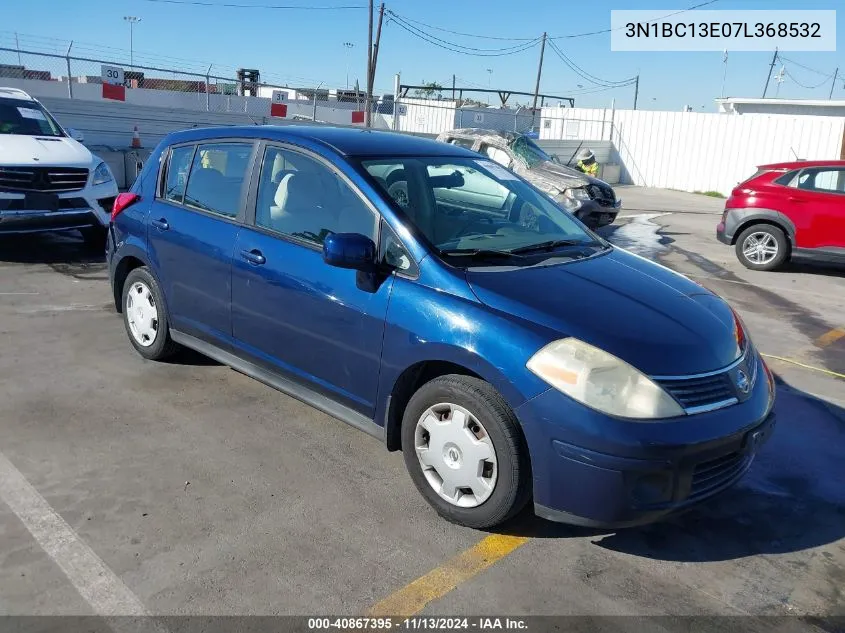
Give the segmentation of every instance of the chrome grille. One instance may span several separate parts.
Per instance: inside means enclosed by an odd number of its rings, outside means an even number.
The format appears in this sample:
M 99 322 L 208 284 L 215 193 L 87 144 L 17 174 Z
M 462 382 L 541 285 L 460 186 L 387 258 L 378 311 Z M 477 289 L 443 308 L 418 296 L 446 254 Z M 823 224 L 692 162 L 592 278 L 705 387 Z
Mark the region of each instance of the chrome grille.
M 705 407 L 736 398 L 728 372 L 708 376 L 683 379 L 656 379 L 658 383 L 686 409 L 693 409 L 699 407 Z
M 16 192 L 60 192 L 77 191 L 84 188 L 88 180 L 89 170 L 82 168 L 42 167 L 0 167 L 0 190 Z

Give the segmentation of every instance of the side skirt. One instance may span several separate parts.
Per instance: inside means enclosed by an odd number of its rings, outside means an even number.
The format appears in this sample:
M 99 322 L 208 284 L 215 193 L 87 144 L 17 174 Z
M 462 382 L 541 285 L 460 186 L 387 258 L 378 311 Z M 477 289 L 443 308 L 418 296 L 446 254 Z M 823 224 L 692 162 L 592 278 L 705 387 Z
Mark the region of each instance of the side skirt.
M 193 336 L 171 329 L 170 334 L 174 341 L 211 358 L 307 404 L 360 430 L 384 442 L 385 430 L 371 419 L 338 402 L 299 383 L 272 372 L 216 346 Z

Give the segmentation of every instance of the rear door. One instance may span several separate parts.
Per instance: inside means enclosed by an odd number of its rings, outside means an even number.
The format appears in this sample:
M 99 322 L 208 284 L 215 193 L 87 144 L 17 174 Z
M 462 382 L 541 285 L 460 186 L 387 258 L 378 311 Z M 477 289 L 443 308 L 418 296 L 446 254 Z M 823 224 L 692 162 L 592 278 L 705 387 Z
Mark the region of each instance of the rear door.
M 788 198 L 791 204 L 790 215 L 796 216 L 796 224 L 799 228 L 797 238 L 798 246 L 808 248 L 845 247 L 845 168 L 835 167 L 818 167 L 802 170 L 793 185 L 795 189 Z
M 244 196 L 248 188 L 247 175 L 251 173 L 255 142 L 251 140 L 233 141 L 186 144 L 172 147 L 168 152 L 159 189 L 150 210 L 148 235 L 149 251 L 164 292 L 172 325 L 176 329 L 209 340 L 231 338 L 231 265 L 235 242 L 244 217 Z

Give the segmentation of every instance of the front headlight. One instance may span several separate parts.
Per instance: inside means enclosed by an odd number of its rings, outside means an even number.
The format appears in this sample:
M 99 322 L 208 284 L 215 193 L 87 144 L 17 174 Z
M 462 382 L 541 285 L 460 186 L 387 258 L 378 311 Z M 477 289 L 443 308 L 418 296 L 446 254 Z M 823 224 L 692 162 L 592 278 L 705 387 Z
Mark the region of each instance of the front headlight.
M 564 195 L 575 200 L 582 201 L 589 200 L 590 196 L 586 190 L 582 188 L 569 188 L 564 191 Z
M 552 386 L 581 403 L 609 415 L 645 421 L 682 416 L 685 412 L 680 405 L 661 388 L 638 370 L 616 357 L 576 338 L 565 338 L 548 344 L 531 357 L 526 365 L 528 369 Z
M 100 162 L 94 171 L 92 177 L 92 185 L 98 185 L 107 183 L 114 180 L 113 176 L 108 166 L 105 162 Z

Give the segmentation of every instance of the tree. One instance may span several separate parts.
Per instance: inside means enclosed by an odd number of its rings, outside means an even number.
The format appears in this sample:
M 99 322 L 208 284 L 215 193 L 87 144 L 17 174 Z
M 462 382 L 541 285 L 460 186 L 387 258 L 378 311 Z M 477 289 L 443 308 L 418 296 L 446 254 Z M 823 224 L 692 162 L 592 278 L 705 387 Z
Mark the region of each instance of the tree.
M 423 88 L 419 89 L 416 89 L 414 94 L 419 97 L 426 98 L 432 98 L 435 94 L 438 99 L 442 98 L 442 94 L 443 87 L 436 82 L 426 82 L 423 79 Z

